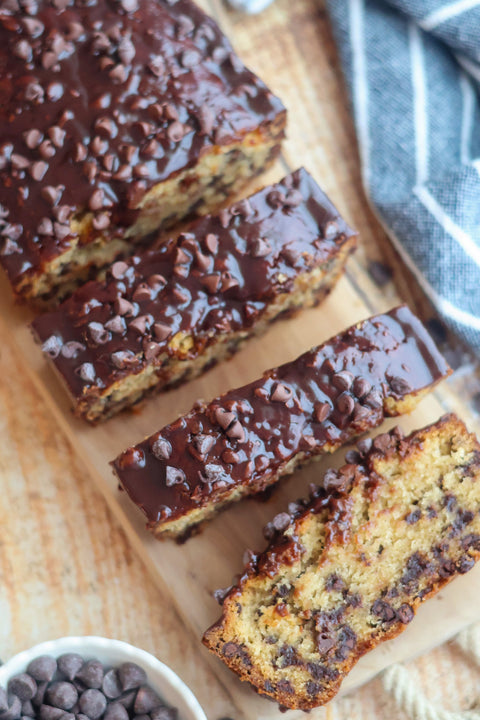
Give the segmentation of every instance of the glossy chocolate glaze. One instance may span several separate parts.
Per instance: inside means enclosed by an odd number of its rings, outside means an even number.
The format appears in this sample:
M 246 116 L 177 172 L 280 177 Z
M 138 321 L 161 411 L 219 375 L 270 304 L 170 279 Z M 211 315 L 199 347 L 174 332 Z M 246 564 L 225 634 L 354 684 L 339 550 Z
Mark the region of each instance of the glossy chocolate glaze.
M 93 230 L 81 242 L 90 242 L 95 236 L 95 230 L 117 232 L 135 220 L 137 203 L 148 189 L 182 169 L 194 166 L 201 154 L 215 146 L 233 143 L 284 111 L 280 101 L 241 63 L 217 25 L 189 0 L 92 0 L 74 3 L 70 0 L 4 0 L 0 7 L 0 176 L 2 191 L 0 210 L 0 260 L 14 284 L 25 274 L 41 273 L 43 265 L 69 248 L 73 236 L 68 224 L 75 214 L 87 210 L 93 212 Z
M 128 449 L 114 461 L 113 465 L 123 487 L 145 514 L 151 527 L 158 527 L 199 507 L 222 499 L 237 485 L 257 486 L 266 478 L 275 478 L 286 463 L 300 453 L 310 456 L 330 451 L 370 428 L 378 426 L 386 415 L 397 411 L 386 406 L 386 400 L 399 401 L 428 388 L 449 374 L 449 368 L 422 324 L 405 305 L 386 314 L 373 317 L 354 326 L 322 345 L 307 352 L 294 361 L 267 372 L 257 381 L 235 390 L 198 407 L 133 448 Z
M 147 365 L 156 364 L 161 375 L 164 364 L 167 379 L 169 359 L 194 359 L 221 335 L 249 329 L 258 321 L 277 295 L 289 291 L 298 276 L 333 260 L 353 233 L 308 173 L 302 169 L 285 178 L 282 182 L 266 188 L 215 216 L 208 216 L 196 222 L 189 232 L 169 240 L 156 249 L 113 265 L 106 283 L 90 282 L 77 291 L 56 310 L 39 317 L 33 323 L 34 332 L 62 375 L 72 395 L 78 399 L 97 395 L 127 375 L 138 373 Z M 192 338 L 187 351 L 175 341 L 187 335 Z

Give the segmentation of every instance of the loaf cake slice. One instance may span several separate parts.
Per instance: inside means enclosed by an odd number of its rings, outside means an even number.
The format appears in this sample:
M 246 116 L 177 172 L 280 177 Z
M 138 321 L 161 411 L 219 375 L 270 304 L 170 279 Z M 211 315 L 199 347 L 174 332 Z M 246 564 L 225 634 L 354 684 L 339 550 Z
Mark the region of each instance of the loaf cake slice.
M 248 336 L 262 332 L 270 321 L 316 303 L 329 291 L 343 269 L 346 258 L 356 245 L 356 236 L 307 172 L 302 169 L 214 216 L 199 220 L 191 230 L 162 244 L 160 248 L 114 264 L 105 283 L 89 282 L 57 309 L 36 319 L 33 328 L 46 353 L 51 356 L 72 397 L 77 414 L 94 423 L 137 401 L 149 392 L 157 391 L 193 377 L 222 358 L 233 353 Z
M 338 471 L 328 470 L 319 486 L 313 489 L 309 500 L 293 503 L 266 528 L 270 543 L 266 551 L 251 557 L 239 582 L 218 597 L 223 601 L 223 616 L 204 636 L 203 642 L 246 682 L 287 708 L 311 709 L 330 700 L 338 691 L 345 675 L 365 652 L 400 633 L 413 618 L 419 605 L 459 574 L 470 571 L 480 554 L 480 444 L 457 417 L 449 414 L 436 423 L 405 438 L 398 428 L 371 441 L 363 440 L 358 453 Z
M 229 392 L 208 403 L 199 403 L 188 413 L 134 447 L 129 448 L 114 461 L 113 466 L 123 488 L 146 515 L 149 527 L 158 537 L 169 536 L 183 537 L 227 504 L 263 490 L 309 459 L 332 452 L 370 428 L 378 426 L 386 415 L 395 415 L 410 411 L 422 396 L 451 371 L 419 320 L 404 306 L 361 322 L 289 363 L 268 371 L 257 381 Z
M 286 113 L 280 101 L 242 63 L 215 23 L 190 0 L 96 0 L 92 2 L 29 2 L 5 0 L 0 5 L 0 65 L 2 72 L 0 91 L 0 258 L 17 296 L 36 301 L 60 297 L 98 268 L 110 264 L 118 254 L 132 254 L 136 243 L 156 228 L 165 228 L 192 214 L 203 214 L 221 205 L 276 158 L 284 132 Z

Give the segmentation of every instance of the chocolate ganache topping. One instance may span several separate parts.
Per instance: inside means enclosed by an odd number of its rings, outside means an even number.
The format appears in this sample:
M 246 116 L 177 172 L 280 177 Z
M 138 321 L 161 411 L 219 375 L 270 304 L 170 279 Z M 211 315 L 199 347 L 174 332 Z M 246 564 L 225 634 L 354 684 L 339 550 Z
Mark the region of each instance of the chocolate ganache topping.
M 159 367 L 165 363 L 165 353 L 180 360 L 195 358 L 221 335 L 249 329 L 260 319 L 277 295 L 289 292 L 298 276 L 318 267 L 326 267 L 354 234 L 308 173 L 302 168 L 275 185 L 270 186 L 222 211 L 218 216 L 207 216 L 197 221 L 188 232 L 169 240 L 156 249 L 113 264 L 106 283 L 88 282 L 56 309 L 35 319 L 33 328 L 46 353 L 53 359 L 73 396 L 79 398 L 106 388 L 126 375 L 139 372 L 154 361 Z
M 421 323 L 405 305 L 386 314 L 373 317 L 354 326 L 322 345 L 307 352 L 294 361 L 267 372 L 257 381 L 196 407 L 192 411 L 119 456 L 113 465 L 123 487 L 145 514 L 151 527 L 173 519 L 215 500 L 237 485 L 254 485 L 264 478 L 275 476 L 288 461 L 301 452 L 308 456 L 330 451 L 380 423 L 385 415 L 399 413 L 394 404 L 408 396 L 415 395 L 449 374 L 450 370 Z
M 2 188 L 0 211 L 0 260 L 13 282 L 26 273 L 32 274 L 68 248 L 77 230 L 74 222 L 86 212 L 92 213 L 91 231 L 81 241 L 90 242 L 99 231 L 115 233 L 135 220 L 138 203 L 148 189 L 181 169 L 193 166 L 203 152 L 215 145 L 232 143 L 282 112 L 282 105 L 256 76 L 244 67 L 215 23 L 189 0 L 1 0 L 0 9 L 0 180 Z

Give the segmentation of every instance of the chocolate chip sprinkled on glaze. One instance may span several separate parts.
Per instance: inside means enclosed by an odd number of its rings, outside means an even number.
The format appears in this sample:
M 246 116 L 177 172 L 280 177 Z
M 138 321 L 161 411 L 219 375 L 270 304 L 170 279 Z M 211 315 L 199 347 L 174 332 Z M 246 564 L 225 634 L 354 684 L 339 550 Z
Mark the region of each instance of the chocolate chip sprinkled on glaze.
M 152 451 L 155 457 L 166 460 L 170 457 L 172 452 L 172 448 L 170 442 L 160 436 L 152 443 Z
M 2 73 L 18 91 L 6 95 L 5 111 L 0 122 L 0 136 L 11 141 L 10 161 L 0 168 L 3 201 L 12 214 L 12 222 L 24 225 L 19 252 L 1 257 L 12 283 L 18 287 L 20 280 L 40 272 L 47 261 L 65 251 L 65 237 L 38 235 L 37 226 L 46 213 L 41 189 L 64 184 L 65 202 L 77 213 L 100 209 L 105 199 L 115 207 L 113 228 L 133 225 L 139 211 L 132 199 L 131 170 L 146 184 L 137 187 L 140 199 L 147 190 L 187 167 L 191 167 L 224 136 L 227 143 L 242 141 L 245 135 L 282 116 L 284 110 L 279 100 L 237 59 L 216 24 L 189 0 L 130 0 L 75 3 L 63 1 L 35 3 L 25 1 L 0 7 L 0 38 L 2 42 Z M 123 155 L 124 147 L 132 147 L 138 159 L 145 149 L 137 146 L 141 135 L 152 140 L 145 150 L 149 163 L 134 162 Z M 18 188 L 25 187 L 29 200 L 29 214 L 24 214 Z M 87 232 L 82 235 L 82 244 L 95 241 Z M 108 227 L 102 218 L 102 230 Z
M 384 315 L 377 316 L 356 325 L 292 362 L 267 372 L 257 381 L 229 392 L 207 404 L 201 404 L 161 431 L 162 437 L 171 443 L 172 452 L 167 461 L 156 458 L 151 451 L 149 439 L 136 446 L 145 453 L 145 466 L 139 471 L 124 469 L 121 454 L 113 464 L 122 485 L 133 501 L 139 505 L 147 517 L 149 526 L 161 532 L 180 518 L 184 528 L 189 512 L 208 502 L 213 506 L 240 488 L 246 494 L 275 481 L 285 465 L 302 453 L 308 458 L 334 450 L 370 428 L 378 426 L 389 412 L 397 412 L 392 400 L 396 397 L 386 380 L 387 373 L 395 376 L 408 359 L 411 390 L 401 398 L 413 403 L 416 396 L 449 373 L 448 367 L 420 322 L 404 305 Z M 365 398 L 375 390 L 381 402 L 381 408 L 367 408 L 361 422 L 355 421 L 352 411 L 363 403 L 363 399 L 356 399 L 352 394 L 356 378 L 361 378 L 371 389 Z M 180 491 L 173 486 L 166 488 L 163 479 L 166 464 L 183 470 L 187 480 Z M 330 484 L 338 491 L 348 487 L 352 480 L 352 465 L 346 465 L 339 473 L 333 472 Z M 193 441 L 195 428 L 201 428 L 203 452 L 199 453 Z M 206 465 L 215 467 L 218 486 L 212 485 L 212 473 L 206 474 Z M 158 508 L 166 506 L 170 509 L 169 517 L 162 522 Z M 398 436 L 388 435 L 385 446 Z M 360 447 L 367 450 L 368 442 L 363 439 Z M 191 442 L 194 452 L 184 452 Z M 207 450 L 205 438 L 211 438 Z M 329 367 L 337 371 L 326 374 Z M 312 440 L 305 445 L 306 436 Z M 342 389 L 347 383 L 350 390 Z

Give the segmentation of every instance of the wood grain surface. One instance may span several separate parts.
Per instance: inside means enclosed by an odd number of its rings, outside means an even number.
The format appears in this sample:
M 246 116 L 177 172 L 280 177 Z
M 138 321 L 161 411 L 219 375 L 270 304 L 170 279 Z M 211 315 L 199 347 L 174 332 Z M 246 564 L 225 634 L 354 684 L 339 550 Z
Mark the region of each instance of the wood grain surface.
M 307 312 L 295 320 L 279 324 L 263 339 L 253 341 L 234 361 L 186 387 L 154 400 L 135 416 L 124 415 L 103 427 L 93 430 L 71 420 L 64 399 L 24 328 L 30 316 L 26 309 L 14 307 L 4 282 L 0 290 L 3 319 L 0 323 L 0 421 L 2 425 L 0 527 L 0 657 L 5 658 L 41 640 L 69 634 L 97 634 L 124 639 L 157 654 L 189 683 L 211 720 L 225 716 L 243 720 L 273 716 L 273 706 L 250 695 L 199 644 L 198 623 L 207 615 L 213 620 L 217 611 L 208 596 L 214 584 L 225 585 L 240 566 L 241 548 L 249 544 L 261 547 L 260 526 L 293 493 L 290 480 L 269 504 L 246 503 L 218 519 L 198 542 L 194 540 L 182 547 L 157 544 L 142 531 L 142 523 L 118 497 L 105 462 L 124 447 L 127 425 L 136 433 L 128 442 L 133 442 L 189 408 L 198 395 L 207 397 L 256 376 L 261 369 L 290 358 L 356 319 L 389 308 L 403 296 L 428 319 L 432 312 L 387 242 L 363 195 L 353 128 L 328 22 L 321 0 L 279 0 L 260 17 L 248 18 L 226 10 L 222 0 L 202 0 L 201 5 L 217 17 L 241 56 L 282 98 L 289 109 L 289 135 L 281 162 L 266 179 L 279 178 L 287 169 L 306 165 L 347 218 L 361 232 L 362 246 L 349 264 L 347 275 L 323 308 Z M 438 416 L 445 409 L 455 408 L 473 428 L 480 428 L 479 420 L 466 401 L 480 392 L 471 358 L 455 347 L 444 345 L 461 366 L 452 380 L 410 420 L 410 427 Z M 394 717 L 394 707 L 375 681 L 354 695 L 310 714 L 316 718 Z M 452 685 L 452 658 L 458 661 L 458 651 L 441 649 L 415 665 L 421 677 L 434 667 L 437 694 L 459 704 L 471 701 L 467 685 Z M 367 270 L 373 259 L 393 268 L 393 279 L 379 288 Z M 97 487 L 101 487 L 130 534 L 128 538 Z M 460 593 L 465 600 L 476 581 L 465 576 Z M 217 558 L 204 554 L 209 544 L 223 547 Z M 182 583 L 168 571 L 178 564 Z M 300 488 L 311 479 L 309 470 L 301 475 Z M 425 647 L 435 645 L 439 638 L 433 634 Z M 463 677 L 473 678 L 473 669 Z

